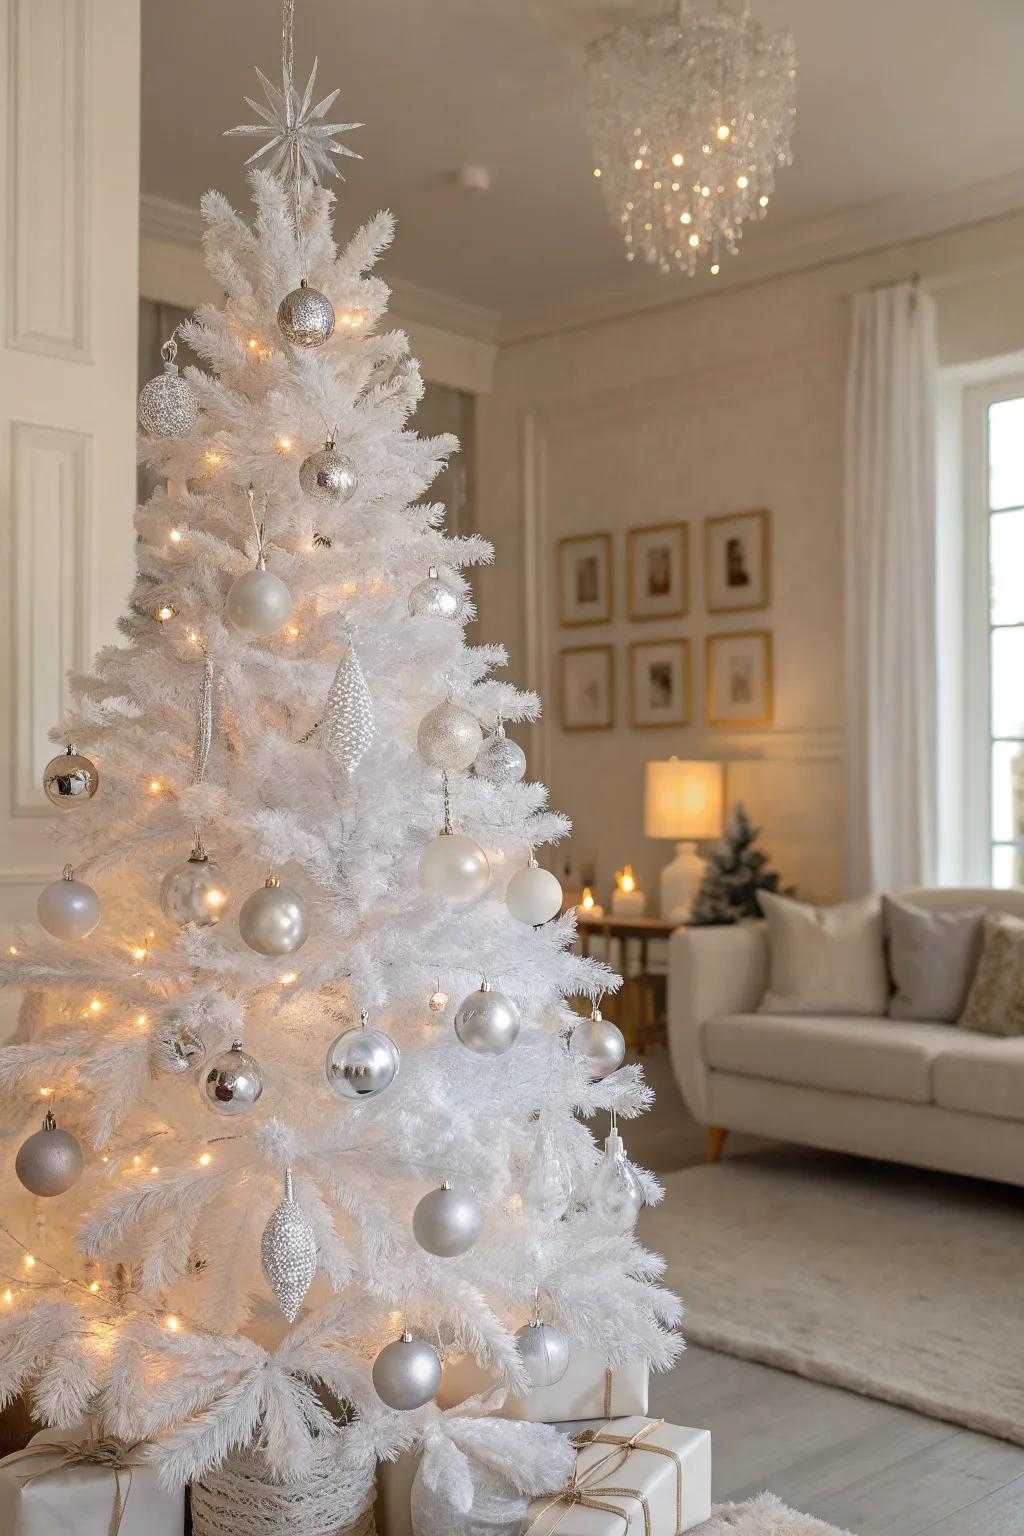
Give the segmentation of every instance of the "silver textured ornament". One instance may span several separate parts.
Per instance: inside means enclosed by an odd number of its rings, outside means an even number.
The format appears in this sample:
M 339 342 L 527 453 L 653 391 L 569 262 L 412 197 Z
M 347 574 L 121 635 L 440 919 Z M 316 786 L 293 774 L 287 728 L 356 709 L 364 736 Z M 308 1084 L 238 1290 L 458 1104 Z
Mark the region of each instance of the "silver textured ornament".
M 417 733 L 417 743 L 420 754 L 429 765 L 446 770 L 466 769 L 473 763 L 481 744 L 482 734 L 479 722 L 473 714 L 452 700 L 447 700 L 428 711 L 421 721 Z
M 372 699 L 363 671 L 354 647 L 350 645 L 339 665 L 327 697 L 321 728 L 321 738 L 324 749 L 334 757 L 350 777 L 362 758 L 373 743 L 376 733 Z
M 332 305 L 324 294 L 309 286 L 307 279 L 303 278 L 298 288 L 290 292 L 280 303 L 277 316 L 278 325 L 286 340 L 297 346 L 312 348 L 322 345 L 331 337 L 335 328 L 335 313 Z
M 483 1228 L 483 1211 L 472 1190 L 454 1188 L 448 1180 L 422 1197 L 414 1209 L 412 1223 L 414 1237 L 421 1248 L 438 1257 L 455 1257 L 464 1254 L 475 1244 Z
M 418 864 L 419 881 L 424 889 L 446 897 L 458 904 L 465 905 L 481 897 L 487 889 L 490 878 L 490 865 L 484 850 L 472 839 L 464 834 L 442 831 L 427 843 L 421 852 Z
M 206 1054 L 205 1044 L 197 1034 L 186 1026 L 178 1026 L 159 1038 L 155 1044 L 154 1063 L 159 1069 L 172 1075 L 184 1075 L 200 1067 L 205 1060 Z
M 212 926 L 219 922 L 230 905 L 231 893 L 222 871 L 208 856 L 201 842 L 197 841 L 187 861 L 164 876 L 160 892 L 160 906 L 166 918 L 180 927 L 192 925 L 199 927 Z
M 69 743 L 65 752 L 48 762 L 43 772 L 43 787 L 48 800 L 63 810 L 84 803 L 95 795 L 99 782 L 99 774 L 95 765 L 86 757 L 78 753 L 75 747 Z
M 265 557 L 261 556 L 258 566 L 235 579 L 228 591 L 225 604 L 226 614 L 233 627 L 244 639 L 265 639 L 279 632 L 292 614 L 292 600 L 287 585 L 265 567 Z
M 400 1067 L 400 1051 L 394 1041 L 383 1031 L 367 1028 L 367 1015 L 363 1009 L 360 1025 L 343 1031 L 330 1043 L 325 1058 L 325 1075 L 331 1091 L 340 1099 L 359 1101 L 379 1096 L 393 1083 Z
M 582 1020 L 574 1026 L 569 1038 L 569 1047 L 572 1052 L 583 1058 L 592 1078 L 601 1079 L 611 1074 L 621 1065 L 625 1055 L 625 1040 L 621 1031 L 613 1022 L 604 1019 L 600 1011 L 595 1007 L 589 1018 Z
M 399 1339 L 387 1345 L 376 1358 L 372 1370 L 373 1387 L 384 1405 L 399 1411 L 411 1411 L 423 1406 L 435 1397 L 441 1382 L 441 1364 L 438 1356 L 429 1344 L 405 1331 Z
M 515 1336 L 517 1349 L 533 1385 L 538 1388 L 552 1386 L 561 1380 L 568 1370 L 570 1355 L 569 1345 L 564 1335 L 552 1325 L 535 1318 L 517 1332 Z
M 522 780 L 526 772 L 527 760 L 523 749 L 505 734 L 504 726 L 499 722 L 492 733 L 483 743 L 474 760 L 473 768 L 476 775 L 499 787 L 507 787 Z
M 454 1024 L 456 1034 L 463 1045 L 477 1054 L 486 1055 L 503 1054 L 514 1045 L 521 1029 L 521 1018 L 516 1005 L 502 993 L 494 990 L 485 979 L 478 990 L 464 999 L 456 1012 Z
M 409 598 L 409 610 L 415 616 L 427 616 L 448 619 L 457 619 L 461 608 L 461 596 L 440 577 L 438 569 L 431 565 L 426 578 L 412 588 Z
M 511 877 L 506 892 L 506 905 L 513 916 L 525 924 L 536 926 L 546 923 L 560 913 L 562 902 L 562 888 L 556 877 L 549 871 L 538 866 L 532 855 L 529 864 Z
M 333 438 L 328 438 L 323 448 L 311 453 L 302 461 L 299 471 L 300 486 L 307 499 L 319 505 L 328 506 L 339 506 L 349 501 L 357 489 L 358 477 L 350 460 L 336 449 Z
M 194 424 L 199 412 L 199 399 L 176 365 L 177 346 L 172 337 L 160 350 L 164 363 L 164 371 L 146 384 L 140 393 L 138 401 L 138 420 L 143 431 L 154 435 L 167 437 L 184 435 Z
M 66 865 L 61 879 L 45 886 L 37 901 L 37 917 L 42 927 L 52 936 L 65 941 L 72 941 L 87 937 L 98 927 L 102 914 L 100 899 L 94 890 L 87 884 L 74 878 L 72 866 Z
M 315 1234 L 307 1218 L 294 1198 L 292 1169 L 285 1171 L 284 1197 L 267 1222 L 261 1239 L 261 1257 L 264 1276 L 288 1322 L 294 1322 L 316 1273 L 318 1249 Z
M 203 1080 L 204 1097 L 210 1107 L 223 1116 L 239 1116 L 255 1106 L 263 1091 L 263 1073 L 255 1059 L 245 1052 L 240 1041 L 235 1041 L 229 1050 L 211 1064 Z
M 47 1110 L 41 1129 L 30 1136 L 18 1150 L 15 1163 L 15 1172 L 21 1184 L 35 1196 L 51 1197 L 63 1194 L 77 1183 L 81 1175 L 84 1163 L 82 1148 L 74 1136 L 58 1128 L 56 1120 L 51 1111 Z
M 282 887 L 278 879 L 272 875 L 267 878 L 264 887 L 247 896 L 239 912 L 239 930 L 246 945 L 263 956 L 280 956 L 297 952 L 307 940 L 309 929 L 304 903 L 298 893 L 287 887 Z

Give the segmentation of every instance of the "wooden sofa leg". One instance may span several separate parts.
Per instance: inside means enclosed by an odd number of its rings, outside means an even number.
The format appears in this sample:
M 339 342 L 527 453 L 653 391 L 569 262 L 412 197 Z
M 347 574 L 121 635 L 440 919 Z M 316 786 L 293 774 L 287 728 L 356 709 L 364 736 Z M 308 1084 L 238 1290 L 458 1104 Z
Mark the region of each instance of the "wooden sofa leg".
M 706 1163 L 713 1164 L 719 1162 L 721 1158 L 729 1132 L 726 1128 L 714 1126 L 708 1126 L 706 1136 Z

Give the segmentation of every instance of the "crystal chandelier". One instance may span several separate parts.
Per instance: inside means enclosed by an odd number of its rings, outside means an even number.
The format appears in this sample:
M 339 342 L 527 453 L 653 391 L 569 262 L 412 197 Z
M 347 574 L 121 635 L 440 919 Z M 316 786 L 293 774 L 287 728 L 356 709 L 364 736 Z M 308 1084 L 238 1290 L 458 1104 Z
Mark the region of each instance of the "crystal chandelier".
M 623 229 L 628 260 L 643 259 L 668 274 L 675 266 L 692 276 L 703 258 L 717 275 L 724 253 L 736 254 L 745 221 L 764 217 L 774 188 L 775 167 L 792 164 L 790 142 L 795 116 L 796 54 L 790 34 L 767 32 L 750 18 L 749 10 L 730 11 L 721 0 L 713 13 L 702 13 L 683 0 L 670 14 L 627 23 L 590 44 L 587 53 L 595 169 L 613 216 Z

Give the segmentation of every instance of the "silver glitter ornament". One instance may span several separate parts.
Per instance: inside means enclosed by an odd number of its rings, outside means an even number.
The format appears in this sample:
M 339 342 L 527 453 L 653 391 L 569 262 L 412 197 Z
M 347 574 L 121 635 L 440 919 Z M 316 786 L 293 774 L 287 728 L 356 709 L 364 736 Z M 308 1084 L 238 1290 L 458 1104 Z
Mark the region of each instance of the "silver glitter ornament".
M 70 865 L 66 865 L 61 879 L 45 886 L 37 901 L 37 917 L 42 927 L 52 936 L 65 941 L 71 941 L 88 937 L 97 927 L 101 919 L 102 911 L 99 897 L 89 885 L 74 878 L 74 871 Z
M 546 1387 L 554 1385 L 564 1377 L 568 1369 L 570 1356 L 569 1343 L 559 1330 L 535 1317 L 515 1334 L 517 1350 L 534 1387 Z
M 354 647 L 350 645 L 339 665 L 327 697 L 321 728 L 321 738 L 324 749 L 338 761 L 350 777 L 375 739 L 376 732 L 372 699 L 363 671 Z
M 49 801 L 60 808 L 65 809 L 84 803 L 95 795 L 99 782 L 99 774 L 95 765 L 86 757 L 78 753 L 75 747 L 69 743 L 65 752 L 48 762 L 43 772 L 43 789 Z
M 281 885 L 277 877 L 270 875 L 264 886 L 247 897 L 239 912 L 239 930 L 246 945 L 263 956 L 280 956 L 293 953 L 300 949 L 308 938 L 308 922 L 304 904 L 297 892 Z
M 212 926 L 219 922 L 230 905 L 231 894 L 223 873 L 207 854 L 201 843 L 197 841 L 187 861 L 164 876 L 160 892 L 160 904 L 165 917 L 179 927 L 193 926 L 200 927 Z
M 357 1101 L 377 1097 L 393 1084 L 400 1065 L 400 1051 L 394 1041 L 383 1031 L 367 1028 L 367 1013 L 362 1010 L 360 1025 L 343 1031 L 329 1045 L 325 1060 L 325 1075 L 331 1091 L 340 1099 Z
M 372 1370 L 373 1387 L 384 1405 L 399 1411 L 411 1411 L 423 1406 L 435 1397 L 441 1382 L 441 1365 L 437 1354 L 429 1344 L 405 1331 L 399 1339 L 387 1345 L 376 1358 Z
M 474 1193 L 470 1190 L 453 1188 L 449 1181 L 445 1181 L 442 1185 L 423 1196 L 414 1209 L 412 1223 L 414 1237 L 421 1248 L 438 1257 L 455 1257 L 466 1253 L 478 1239 L 483 1228 L 483 1211 Z
M 300 486 L 306 498 L 320 506 L 340 506 L 350 500 L 358 485 L 358 478 L 353 465 L 347 457 L 336 450 L 333 438 L 328 438 L 323 448 L 310 454 L 302 461 L 299 471 Z
M 519 745 L 505 734 L 504 726 L 499 722 L 492 733 L 483 743 L 474 760 L 473 768 L 476 775 L 499 787 L 507 787 L 522 780 L 526 772 L 527 762 L 525 753 Z
M 178 1026 L 159 1038 L 155 1043 L 153 1060 L 158 1069 L 173 1075 L 183 1075 L 195 1070 L 204 1063 L 206 1055 L 205 1044 L 197 1034 L 186 1026 Z
M 227 594 L 225 606 L 227 617 L 238 633 L 245 639 L 265 639 L 279 632 L 292 614 L 292 599 L 286 584 L 266 568 L 264 556 L 256 568 L 243 574 L 234 580 Z
M 424 889 L 446 897 L 457 904 L 465 905 L 481 897 L 488 887 L 490 876 L 490 864 L 484 851 L 471 837 L 446 830 L 438 834 L 423 847 L 418 863 L 419 880 Z
M 254 1106 L 261 1096 L 264 1084 L 262 1071 L 255 1059 L 245 1052 L 240 1041 L 235 1041 L 229 1050 L 211 1064 L 203 1080 L 204 1097 L 210 1107 L 223 1116 L 237 1116 L 243 1114 Z
M 58 1128 L 56 1120 L 51 1111 L 47 1110 L 41 1129 L 29 1137 L 18 1150 L 15 1163 L 15 1172 L 22 1185 L 35 1196 L 50 1197 L 62 1194 L 73 1187 L 80 1178 L 84 1164 L 82 1148 L 74 1136 Z
M 429 765 L 449 771 L 469 768 L 480 749 L 482 734 L 480 724 L 472 713 L 450 699 L 429 710 L 420 723 L 417 734 L 417 743 L 420 754 Z
M 454 620 L 461 610 L 461 597 L 440 576 L 437 567 L 431 566 L 428 570 L 428 575 L 411 590 L 409 598 L 409 610 L 415 616 L 428 616 Z
M 621 1066 L 625 1053 L 625 1039 L 619 1028 L 612 1022 L 604 1019 L 600 1011 L 595 1007 L 589 1017 L 575 1025 L 569 1037 L 569 1047 L 572 1052 L 583 1058 L 592 1078 L 601 1079 L 609 1075 Z
M 529 864 L 511 877 L 506 892 L 506 904 L 511 915 L 526 925 L 537 926 L 548 922 L 560 912 L 562 903 L 562 888 L 556 877 L 550 872 L 538 866 L 532 855 Z
M 292 1169 L 288 1168 L 285 1173 L 283 1202 L 273 1212 L 264 1229 L 261 1242 L 261 1257 L 264 1276 L 288 1322 L 294 1322 L 316 1273 L 318 1249 L 315 1234 L 307 1218 L 294 1198 Z
M 303 277 L 298 288 L 292 291 L 281 301 L 277 316 L 278 325 L 286 340 L 297 346 L 312 348 L 322 345 L 331 337 L 335 328 L 335 313 L 331 303 L 324 294 L 309 286 L 307 279 Z
M 164 360 L 164 371 L 145 385 L 140 393 L 138 401 L 138 420 L 143 432 L 166 437 L 183 435 L 195 424 L 199 411 L 199 400 L 192 388 L 182 376 L 175 362 L 178 347 L 172 338 L 161 347 L 161 355 Z
M 521 1028 L 521 1018 L 516 1005 L 502 993 L 493 990 L 485 979 L 478 990 L 465 998 L 456 1012 L 454 1024 L 456 1034 L 463 1045 L 477 1054 L 486 1055 L 502 1054 L 514 1045 Z

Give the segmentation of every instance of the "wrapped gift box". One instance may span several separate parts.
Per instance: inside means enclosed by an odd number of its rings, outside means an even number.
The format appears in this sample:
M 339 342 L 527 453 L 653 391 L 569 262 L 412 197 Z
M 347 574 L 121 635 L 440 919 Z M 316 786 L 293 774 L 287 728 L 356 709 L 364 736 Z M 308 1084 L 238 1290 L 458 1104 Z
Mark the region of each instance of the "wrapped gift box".
M 27 1448 L 0 1461 L 0 1536 L 54 1536 L 65 1531 L 80 1536 L 132 1536 L 183 1536 L 185 1519 L 185 1488 L 168 1491 L 157 1484 L 156 1469 L 143 1461 L 142 1451 L 123 1450 L 123 1461 L 130 1464 L 115 1474 L 113 1464 L 87 1460 L 71 1462 L 72 1455 L 89 1456 L 90 1431 L 83 1427 L 66 1431 L 47 1429 L 34 1436 Z M 119 1500 L 123 1516 L 118 1527 L 116 1517 Z
M 558 1424 L 593 1419 L 647 1414 L 649 1368 L 646 1359 L 613 1369 L 607 1366 L 599 1350 L 572 1344 L 568 1372 L 558 1383 L 546 1388 L 535 1388 L 524 1398 L 510 1393 L 498 1413 L 503 1417 Z M 437 1401 L 442 1408 L 451 1407 L 478 1393 L 493 1391 L 497 1383 L 494 1375 L 481 1368 L 470 1354 L 446 1362 Z

